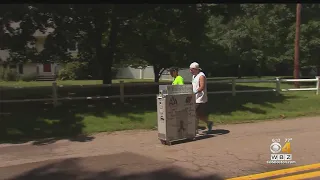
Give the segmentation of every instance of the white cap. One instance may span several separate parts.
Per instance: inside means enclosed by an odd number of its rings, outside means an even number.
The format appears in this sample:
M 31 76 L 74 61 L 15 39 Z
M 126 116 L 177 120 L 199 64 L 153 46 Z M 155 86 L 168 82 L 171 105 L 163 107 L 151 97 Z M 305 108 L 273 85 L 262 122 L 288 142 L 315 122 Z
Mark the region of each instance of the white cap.
M 202 70 L 197 62 L 194 62 L 190 64 L 190 70 L 192 68 L 193 69 L 197 69 Z

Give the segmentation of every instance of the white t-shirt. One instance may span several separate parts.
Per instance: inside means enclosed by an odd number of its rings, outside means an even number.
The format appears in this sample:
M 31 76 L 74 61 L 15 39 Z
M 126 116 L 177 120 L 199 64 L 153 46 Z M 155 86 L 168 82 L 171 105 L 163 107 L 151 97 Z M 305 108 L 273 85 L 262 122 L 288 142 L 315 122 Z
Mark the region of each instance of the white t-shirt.
M 197 75 L 193 75 L 192 80 L 193 91 L 196 92 L 200 85 L 200 80 L 199 82 L 200 76 L 204 76 L 205 78 L 205 86 L 203 91 L 199 92 L 195 95 L 196 97 L 196 103 L 206 103 L 208 101 L 207 92 L 207 88 L 206 77 L 204 73 L 202 72 L 198 73 Z

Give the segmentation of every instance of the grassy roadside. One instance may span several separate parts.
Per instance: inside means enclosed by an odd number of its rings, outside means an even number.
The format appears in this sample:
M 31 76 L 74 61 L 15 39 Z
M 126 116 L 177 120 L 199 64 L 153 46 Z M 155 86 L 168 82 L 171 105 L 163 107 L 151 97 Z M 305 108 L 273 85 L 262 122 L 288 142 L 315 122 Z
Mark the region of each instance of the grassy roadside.
M 252 122 L 271 119 L 289 118 L 303 116 L 311 116 L 320 114 L 320 102 L 319 104 L 320 97 L 311 92 L 289 92 L 279 96 L 275 96 L 271 91 L 270 93 L 250 93 L 240 94 L 234 97 L 230 95 L 210 95 L 210 119 L 214 121 L 217 124 L 228 124 Z M 112 131 L 132 129 L 148 129 L 153 128 L 156 124 L 156 111 L 155 100 L 146 98 L 145 101 L 146 105 L 139 104 L 133 105 L 131 107 L 124 107 L 122 113 L 106 113 L 102 116 L 88 115 L 81 115 L 84 119 L 84 132 L 89 133 L 108 131 Z M 141 112 L 138 109 L 145 107 L 145 112 Z
M 156 101 L 155 97 L 147 98 L 139 98 L 125 99 L 125 104 L 121 104 L 118 99 L 114 99 L 93 101 L 65 101 L 62 105 L 57 108 L 53 108 L 49 101 L 47 104 L 39 103 L 26 103 L 2 104 L 0 118 L 0 141 L 4 142 L 21 140 L 26 139 L 63 136 L 69 136 L 86 133 L 87 134 L 106 131 L 109 132 L 121 130 L 138 129 L 152 129 L 156 124 Z M 285 92 L 281 95 L 277 96 L 273 92 L 253 93 L 239 93 L 235 96 L 228 94 L 217 94 L 209 95 L 210 117 L 217 124 L 226 124 L 252 122 L 269 119 L 274 119 L 313 115 L 320 115 L 320 96 L 315 95 L 315 91 L 303 92 L 299 92 Z M 242 83 L 237 86 L 237 89 L 267 89 L 276 87 L 274 83 Z M 208 88 L 213 91 L 220 90 L 232 90 L 230 85 L 221 86 L 223 85 L 214 84 Z M 289 84 L 283 84 L 280 88 L 292 88 L 293 86 Z
M 0 87 L 26 87 L 45 86 L 52 86 L 52 82 L 48 81 L 33 81 L 29 82 L 19 81 L 7 81 L 9 82 L 4 81 L 0 81 Z M 62 85 L 97 85 L 102 84 L 102 80 L 66 80 L 64 81 L 57 81 L 57 84 Z M 124 81 L 124 83 L 144 82 L 154 82 L 154 80 L 152 79 L 116 79 L 111 82 L 113 83 L 119 83 L 120 81 Z

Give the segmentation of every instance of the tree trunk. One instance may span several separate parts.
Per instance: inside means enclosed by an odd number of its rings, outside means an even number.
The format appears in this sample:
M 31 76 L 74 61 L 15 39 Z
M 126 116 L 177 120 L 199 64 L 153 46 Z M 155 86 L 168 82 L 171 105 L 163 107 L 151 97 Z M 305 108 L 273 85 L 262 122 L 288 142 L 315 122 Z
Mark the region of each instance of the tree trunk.
M 238 74 L 237 72 L 238 76 L 238 79 L 241 79 L 242 77 L 242 76 L 241 63 L 240 65 L 239 63 L 237 70 L 238 68 Z
M 159 67 L 155 66 L 153 66 L 154 74 L 154 82 L 158 83 L 161 76 L 160 71 L 161 69 Z
M 117 42 L 117 35 L 119 27 L 119 23 L 117 17 L 118 9 L 116 4 L 111 15 L 111 28 L 110 33 L 108 38 L 109 40 L 107 47 L 106 52 L 102 52 L 100 53 L 104 55 L 103 58 L 99 58 L 100 61 L 102 66 L 102 74 L 103 84 L 111 84 L 112 82 L 112 67 L 114 60 L 114 56 L 116 48 Z
M 157 66 L 154 65 L 153 67 L 154 71 L 154 82 L 158 83 L 163 72 L 164 72 L 165 68 L 161 68 Z
M 262 77 L 262 68 L 261 67 L 257 67 L 257 77 L 260 78 Z
M 256 67 L 258 68 L 257 71 L 258 75 L 257 73 L 258 78 L 262 78 L 262 77 L 264 74 L 266 70 L 266 67 L 265 60 L 260 60 L 259 62 L 259 66 Z

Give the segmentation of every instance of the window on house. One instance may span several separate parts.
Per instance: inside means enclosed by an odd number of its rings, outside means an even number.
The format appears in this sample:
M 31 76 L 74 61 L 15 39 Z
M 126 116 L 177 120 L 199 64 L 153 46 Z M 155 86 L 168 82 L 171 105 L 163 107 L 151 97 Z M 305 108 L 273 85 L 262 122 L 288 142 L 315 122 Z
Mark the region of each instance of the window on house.
M 19 64 L 18 71 L 19 69 L 19 74 L 23 74 L 23 64 Z

